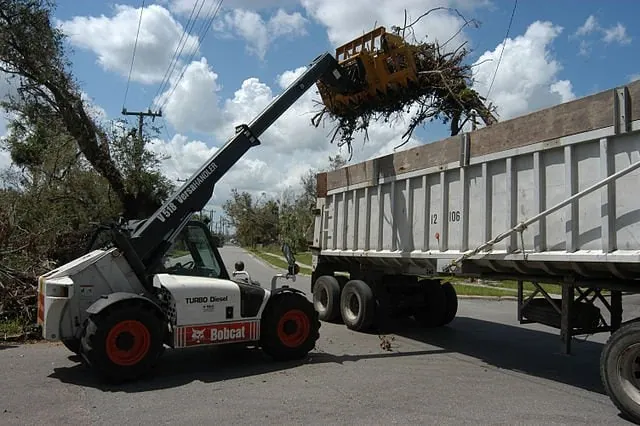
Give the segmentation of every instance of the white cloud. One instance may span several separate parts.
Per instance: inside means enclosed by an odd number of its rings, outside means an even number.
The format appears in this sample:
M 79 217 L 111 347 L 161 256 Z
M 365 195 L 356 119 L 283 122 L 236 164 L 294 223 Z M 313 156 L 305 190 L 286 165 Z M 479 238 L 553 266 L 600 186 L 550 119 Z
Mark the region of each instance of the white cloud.
M 562 28 L 551 23 L 536 21 L 527 28 L 525 34 L 506 40 L 503 55 L 489 98 L 498 107 L 499 120 L 504 120 L 570 100 L 575 98 L 570 81 L 557 79 L 563 66 L 552 56 L 551 44 L 562 33 Z M 474 87 L 482 96 L 486 95 L 495 71 L 503 44 L 499 44 L 494 50 L 485 52 L 477 61 L 478 66 L 474 68 Z
M 387 2 L 381 2 L 374 7 L 370 1 L 364 0 L 301 0 L 302 4 L 310 15 L 322 24 L 326 26 L 329 39 L 333 46 L 337 46 L 359 36 L 368 29 L 373 29 L 377 26 L 385 26 L 389 32 L 392 26 L 404 26 L 405 8 L 408 16 L 408 24 L 414 21 L 421 15 L 434 7 L 458 7 L 463 10 L 485 5 L 485 1 L 468 0 L 464 1 L 448 0 L 443 1 L 429 0 L 399 0 Z M 444 10 L 439 10 L 431 13 L 418 21 L 413 27 L 417 39 L 423 41 L 427 35 L 429 41 L 438 40 L 440 44 L 445 42 L 457 32 L 464 22 L 456 13 Z M 464 41 L 469 41 L 464 30 L 449 43 L 445 48 L 454 49 Z M 474 16 L 467 16 L 468 20 Z
M 287 13 L 281 8 L 266 21 L 262 15 L 255 11 L 243 9 L 235 9 L 225 14 L 223 20 L 214 27 L 216 31 L 227 31 L 238 35 L 246 40 L 248 51 L 263 60 L 265 56 L 270 44 L 280 37 L 295 35 L 302 36 L 307 34 L 305 27 L 307 20 L 299 12 Z
M 0 100 L 6 100 L 7 96 L 17 94 L 15 85 L 11 80 L 8 74 L 0 71 Z M 7 122 L 9 117 L 7 112 L 4 108 L 0 108 L 0 137 L 6 133 L 7 129 Z M 0 162 L 0 168 L 3 166 Z
M 205 18 L 210 16 L 208 12 L 215 11 L 220 0 L 162 0 L 158 3 L 169 4 L 170 11 L 185 16 L 196 15 L 200 9 L 200 17 Z M 227 0 L 223 5 L 223 9 L 231 9 L 236 8 L 252 10 L 257 10 L 270 9 L 276 7 L 281 7 L 294 6 L 298 4 L 298 0 Z
M 617 42 L 621 44 L 628 44 L 631 42 L 631 38 L 626 34 L 626 27 L 620 23 L 615 24 L 617 25 L 607 29 L 603 29 L 604 34 L 603 39 L 606 43 L 610 43 Z
M 622 24 L 618 22 L 616 25 L 606 28 L 600 25 L 597 19 L 594 15 L 590 15 L 586 20 L 584 24 L 580 26 L 570 38 L 583 38 L 590 34 L 595 33 L 601 34 L 602 38 L 601 40 L 607 44 L 616 43 L 622 44 L 622 45 L 631 43 L 631 39 L 626 32 L 626 27 Z M 589 56 L 591 43 L 583 39 L 580 40 L 579 54 L 582 56 Z
M 128 75 L 131 64 L 132 55 L 141 9 L 125 5 L 115 5 L 115 16 L 85 17 L 77 16 L 67 21 L 57 23 L 67 35 L 73 45 L 92 51 L 98 56 L 98 62 L 104 69 L 116 72 L 125 77 Z M 148 84 L 161 82 L 177 48 L 182 48 L 181 56 L 197 52 L 198 38 L 192 35 L 186 35 L 183 26 L 173 18 L 168 10 L 158 5 L 151 5 L 144 8 L 136 50 L 134 67 L 131 75 L 132 80 Z M 182 68 L 177 66 L 178 72 Z
M 583 36 L 593 32 L 599 29 L 599 26 L 596 19 L 594 15 L 590 15 L 582 26 L 578 28 L 578 29 L 575 34 L 577 36 Z
M 640 73 L 636 73 L 629 76 L 629 82 L 633 82 L 637 80 L 640 80 Z
M 157 106 L 162 107 L 163 113 L 178 131 L 193 130 L 206 133 L 215 131 L 222 121 L 219 111 L 217 92 L 222 88 L 218 83 L 218 76 L 211 68 L 204 57 L 199 60 L 191 62 L 186 68 L 184 74 L 176 86 L 177 76 L 173 78 L 171 86 L 154 101 Z

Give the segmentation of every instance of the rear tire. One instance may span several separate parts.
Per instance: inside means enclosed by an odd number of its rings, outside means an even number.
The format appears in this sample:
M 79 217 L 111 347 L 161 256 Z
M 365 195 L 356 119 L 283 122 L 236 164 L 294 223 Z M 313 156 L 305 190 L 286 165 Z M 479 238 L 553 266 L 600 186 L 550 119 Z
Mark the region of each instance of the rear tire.
M 117 383 L 137 379 L 145 374 L 153 367 L 163 351 L 164 322 L 158 315 L 157 311 L 151 305 L 144 303 L 121 303 L 89 317 L 81 342 L 81 354 L 88 365 L 100 375 L 106 382 Z
M 436 327 L 441 326 L 446 319 L 447 309 L 447 294 L 438 280 L 422 280 L 421 283 L 423 287 L 423 293 L 425 300 L 424 305 L 414 311 L 414 317 L 418 323 L 425 327 Z
M 68 339 L 63 339 L 62 342 L 65 347 L 70 351 L 77 355 L 80 353 L 80 348 L 81 344 L 80 339 L 74 338 L 70 338 Z
M 340 286 L 339 282 L 335 277 L 327 275 L 323 275 L 316 280 L 313 293 L 313 302 L 315 310 L 318 312 L 319 319 L 322 321 L 332 322 L 336 320 L 340 314 Z
M 458 305 L 458 300 L 456 291 L 454 287 L 451 283 L 447 282 L 443 284 L 442 283 L 441 287 L 444 293 L 445 298 L 445 302 L 446 308 L 445 313 L 438 325 L 443 326 L 449 324 L 455 317 L 457 313 Z
M 601 354 L 600 367 L 601 380 L 607 394 L 618 409 L 626 416 L 640 423 L 640 380 L 638 376 L 640 372 L 640 322 L 634 321 L 623 326 L 613 333 L 605 345 Z
M 263 316 L 261 324 L 261 346 L 264 352 L 277 361 L 284 361 L 302 359 L 314 348 L 319 336 L 320 322 L 313 304 L 309 302 L 307 298 L 297 293 L 287 293 L 276 294 L 267 307 Z
M 340 305 L 341 315 L 344 323 L 349 329 L 357 331 L 364 331 L 369 329 L 374 322 L 376 309 L 376 302 L 372 290 L 364 281 L 358 280 L 349 280 L 343 289 L 340 300 Z

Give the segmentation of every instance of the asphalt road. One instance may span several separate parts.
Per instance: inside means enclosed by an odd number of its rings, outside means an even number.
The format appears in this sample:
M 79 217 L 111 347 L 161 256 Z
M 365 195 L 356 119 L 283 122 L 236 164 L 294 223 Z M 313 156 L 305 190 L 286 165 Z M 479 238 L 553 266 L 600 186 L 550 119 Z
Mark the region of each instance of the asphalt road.
M 540 326 L 523 326 L 516 323 L 515 301 L 460 300 L 459 315 L 449 327 L 427 332 L 415 329 L 408 323 L 394 325 L 387 336 L 392 338 L 392 352 L 382 351 L 378 334 L 353 333 L 340 325 L 323 323 L 318 347 L 306 361 L 295 363 L 273 363 L 258 350 L 198 348 L 186 351 L 166 351 L 153 379 L 116 388 L 104 388 L 60 345 L 41 343 L 12 347 L 0 346 L 1 383 L 0 406 L 0 424 L 217 424 L 410 424 L 627 424 L 604 393 L 598 375 L 598 358 L 606 335 L 593 336 L 586 341 L 575 341 L 573 356 L 560 355 L 560 341 L 556 331 Z M 275 271 L 234 247 L 225 247 L 222 254 L 230 271 L 236 260 L 243 260 L 252 276 L 266 286 Z M 293 286 L 308 291 L 309 278 L 300 278 Z

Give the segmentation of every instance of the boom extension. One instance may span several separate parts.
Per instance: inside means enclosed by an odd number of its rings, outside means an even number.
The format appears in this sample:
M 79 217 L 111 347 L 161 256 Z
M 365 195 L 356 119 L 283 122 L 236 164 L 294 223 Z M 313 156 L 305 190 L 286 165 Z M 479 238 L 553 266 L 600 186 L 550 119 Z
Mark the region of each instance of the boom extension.
M 236 134 L 203 165 L 181 188 L 165 201 L 163 205 L 134 231 L 129 239 L 118 238 L 118 244 L 146 287 L 149 270 L 159 261 L 169 248 L 174 237 L 190 219 L 193 213 L 201 210 L 211 198 L 215 185 L 236 162 L 251 148 L 260 144 L 259 137 L 314 84 L 319 81 L 323 84 L 332 86 L 338 92 L 347 93 L 355 90 L 354 85 L 345 78 L 337 61 L 329 52 L 317 57 L 303 74 L 299 77 L 281 94 L 276 98 L 248 125 L 241 125 L 236 128 Z

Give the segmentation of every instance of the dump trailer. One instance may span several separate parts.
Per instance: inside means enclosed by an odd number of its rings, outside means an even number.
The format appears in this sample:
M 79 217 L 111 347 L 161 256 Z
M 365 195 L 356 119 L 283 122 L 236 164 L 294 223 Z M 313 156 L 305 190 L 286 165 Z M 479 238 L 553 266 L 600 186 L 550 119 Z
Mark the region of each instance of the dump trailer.
M 351 330 L 365 330 L 390 317 L 409 316 L 427 327 L 443 326 L 455 319 L 458 303 L 453 279 L 510 280 L 517 282 L 517 319 L 522 323 L 539 323 L 559 329 L 564 352 L 570 353 L 572 336 L 602 332 L 612 333 L 602 352 L 600 373 L 606 392 L 623 413 L 640 421 L 640 327 L 638 319 L 622 322 L 622 294 L 640 292 L 640 167 L 640 80 L 629 84 L 449 138 L 317 175 L 317 195 L 312 246 L 313 270 L 311 285 L 314 305 L 322 321 L 342 320 Z M 547 291 L 546 283 L 559 285 L 559 292 Z M 533 283 L 534 292 L 524 292 L 524 283 Z

